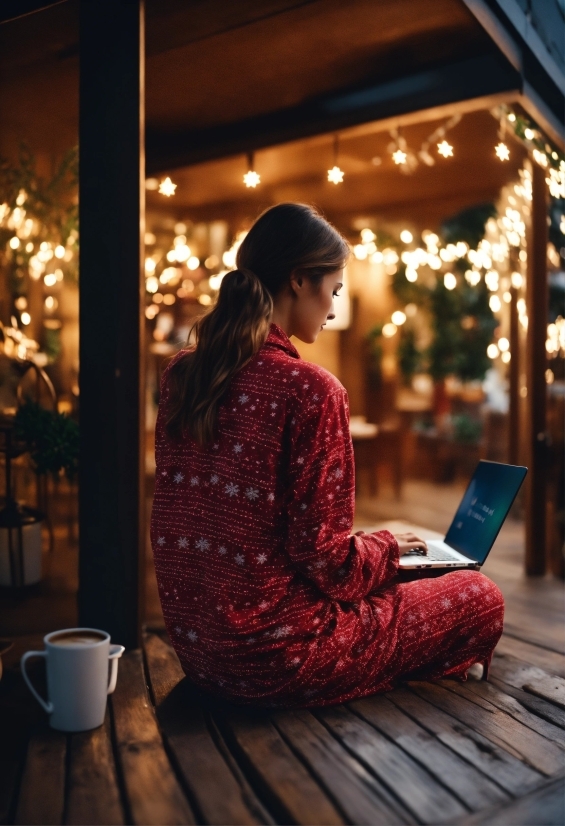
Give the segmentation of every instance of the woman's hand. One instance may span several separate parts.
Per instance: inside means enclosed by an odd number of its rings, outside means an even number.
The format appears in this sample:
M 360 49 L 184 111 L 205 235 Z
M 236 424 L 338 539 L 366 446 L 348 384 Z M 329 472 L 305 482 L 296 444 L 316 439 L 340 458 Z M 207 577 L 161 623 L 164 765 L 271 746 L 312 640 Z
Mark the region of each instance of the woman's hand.
M 394 535 L 399 547 L 399 555 L 402 556 L 413 550 L 421 551 L 424 555 L 428 553 L 427 545 L 425 541 L 412 532 L 408 532 L 406 533 L 398 534 Z

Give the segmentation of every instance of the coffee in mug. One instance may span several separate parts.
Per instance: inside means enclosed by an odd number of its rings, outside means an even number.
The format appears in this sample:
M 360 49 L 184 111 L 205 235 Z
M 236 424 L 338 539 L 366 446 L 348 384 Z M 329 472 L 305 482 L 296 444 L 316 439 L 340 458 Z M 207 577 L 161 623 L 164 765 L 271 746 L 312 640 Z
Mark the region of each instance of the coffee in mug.
M 52 632 L 44 637 L 45 651 L 27 651 L 21 659 L 22 674 L 33 695 L 50 716 L 50 726 L 58 730 L 72 732 L 84 731 L 100 726 L 104 721 L 108 693 L 112 693 L 116 687 L 118 661 L 125 649 L 120 645 L 110 644 L 110 635 L 103 631 L 87 628 L 75 628 Z M 33 657 L 41 657 L 46 659 L 48 701 L 44 700 L 34 688 L 26 671 L 26 662 Z

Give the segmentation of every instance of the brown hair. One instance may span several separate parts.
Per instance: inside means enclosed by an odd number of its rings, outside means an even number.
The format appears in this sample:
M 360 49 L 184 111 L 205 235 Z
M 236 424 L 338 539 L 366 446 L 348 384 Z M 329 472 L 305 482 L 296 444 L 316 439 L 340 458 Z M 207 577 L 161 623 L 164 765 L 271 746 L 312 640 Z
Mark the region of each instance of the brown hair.
M 348 242 L 314 208 L 302 204 L 284 203 L 267 209 L 257 219 L 239 247 L 236 258 L 237 269 L 226 274 L 222 281 L 215 306 L 195 324 L 196 347 L 176 360 L 169 372 L 170 404 L 166 430 L 169 436 L 178 439 L 188 432 L 202 448 L 213 440 L 218 410 L 234 375 L 246 365 L 262 346 L 268 334 L 273 310 L 273 298 L 289 283 L 292 272 L 319 284 L 324 276 L 343 267 L 349 254 Z

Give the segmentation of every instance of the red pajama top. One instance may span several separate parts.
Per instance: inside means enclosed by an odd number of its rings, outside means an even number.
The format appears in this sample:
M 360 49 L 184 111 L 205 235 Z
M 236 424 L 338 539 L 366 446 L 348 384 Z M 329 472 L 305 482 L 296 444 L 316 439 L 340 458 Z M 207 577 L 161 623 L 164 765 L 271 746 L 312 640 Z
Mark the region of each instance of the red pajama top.
M 398 543 L 388 531 L 351 536 L 354 511 L 354 468 L 346 391 L 335 377 L 320 367 L 304 361 L 281 329 L 274 325 L 260 352 L 234 378 L 219 413 L 215 442 L 203 450 L 189 437 L 171 441 L 165 432 L 169 392 L 166 370 L 163 376 L 156 432 L 156 482 L 151 524 L 151 536 L 158 585 L 167 631 L 187 675 L 200 687 L 240 702 L 292 705 L 339 701 L 374 689 L 376 676 L 394 656 L 400 598 L 379 596 L 379 589 L 395 575 L 398 565 Z

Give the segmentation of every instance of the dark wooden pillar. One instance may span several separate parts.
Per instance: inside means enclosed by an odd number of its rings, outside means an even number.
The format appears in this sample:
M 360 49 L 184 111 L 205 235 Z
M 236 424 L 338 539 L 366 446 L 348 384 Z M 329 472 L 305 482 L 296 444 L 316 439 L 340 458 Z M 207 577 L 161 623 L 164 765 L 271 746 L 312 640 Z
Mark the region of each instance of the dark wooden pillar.
M 80 0 L 80 481 L 79 506 L 80 540 L 79 579 L 79 623 L 108 630 L 114 641 L 132 648 L 138 644 L 142 610 L 144 543 L 143 481 L 144 477 L 143 424 L 143 281 L 141 272 L 144 220 L 144 9 L 141 0 Z
M 546 450 L 546 349 L 548 302 L 547 269 L 547 241 L 548 237 L 547 218 L 547 189 L 545 181 L 546 172 L 535 162 L 532 166 L 533 186 L 531 221 L 528 246 L 527 293 L 526 299 L 528 318 L 526 357 L 527 392 L 526 405 L 526 445 L 528 472 L 526 496 L 526 573 L 530 575 L 543 575 L 546 569 Z

